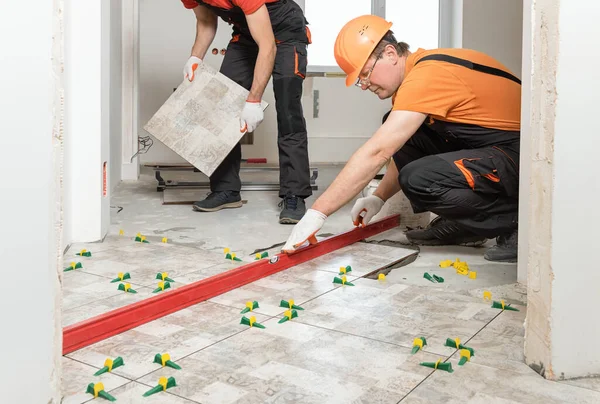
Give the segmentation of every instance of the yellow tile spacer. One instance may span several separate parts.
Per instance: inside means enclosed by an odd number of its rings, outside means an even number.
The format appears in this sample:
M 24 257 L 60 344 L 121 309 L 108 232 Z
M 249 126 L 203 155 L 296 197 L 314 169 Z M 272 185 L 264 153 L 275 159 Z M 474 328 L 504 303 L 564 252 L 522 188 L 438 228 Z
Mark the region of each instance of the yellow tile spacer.
M 260 253 L 256 253 L 255 257 L 257 258 L 255 259 L 261 259 L 261 254 Z
M 139 231 L 136 235 L 136 237 L 140 237 L 141 239 L 141 235 L 142 236 L 140 232 Z
M 415 338 L 413 342 L 413 346 L 419 346 L 421 350 L 423 347 L 423 342 L 421 338 Z
M 165 285 L 164 281 L 160 281 L 158 284 L 158 287 L 162 290 L 164 290 Z
M 82 255 L 88 251 L 86 249 L 82 249 L 80 252 L 81 256 Z
M 99 392 L 104 390 L 104 386 L 102 382 L 99 382 L 94 385 L 94 396 L 95 398 L 98 397 Z
M 162 239 L 162 243 L 167 243 L 168 241 L 167 237 L 163 237 Z
M 124 286 L 125 292 L 127 292 L 131 287 L 129 283 L 126 283 Z
M 286 316 L 290 321 L 292 317 L 292 313 L 291 310 L 286 310 L 284 313 L 285 317 Z
M 230 253 L 230 249 L 228 248 L 224 248 L 224 252 L 225 254 Z
M 71 265 L 71 268 L 75 269 L 76 267 L 76 263 L 75 262 L 71 262 L 70 267 Z
M 457 350 L 458 349 L 461 343 L 460 339 L 458 338 L 456 338 L 454 339 Z
M 435 368 L 433 368 L 437 370 L 438 367 L 441 361 L 441 359 L 438 359 L 435 364 Z
M 347 282 L 347 278 L 345 275 L 341 277 L 342 281 L 342 284 L 345 284 Z
M 476 279 L 477 277 L 477 272 L 473 271 L 471 271 L 468 273 L 468 277 L 471 279 Z
M 380 281 L 384 281 L 386 278 L 385 274 L 381 273 L 378 276 L 378 280 Z
M 444 260 L 446 261 L 441 261 L 439 265 L 442 268 L 447 268 L 453 265 L 453 264 L 452 260 Z
M 164 392 L 167 388 L 167 385 L 168 381 L 167 377 L 163 377 L 165 376 L 161 377 L 160 378 L 158 384 L 162 386 Z
M 293 299 L 290 299 L 289 302 L 289 307 L 291 310 L 294 304 L 295 303 Z
M 146 240 L 146 236 L 141 236 L 141 241 L 145 241 Z
M 165 363 L 171 359 L 170 354 L 166 353 L 165 353 L 161 355 L 162 366 L 164 367 L 167 364 Z
M 162 272 L 161 275 L 163 281 L 168 277 L 168 273 L 166 272 Z
M 256 321 L 256 317 L 255 316 L 251 316 L 249 320 L 250 326 L 251 328 Z
M 246 302 L 245 306 L 251 311 L 253 310 L 253 302 L 251 301 L 247 301 L 249 302 Z
M 120 236 L 124 235 L 124 230 L 120 229 L 122 230 L 119 230 L 119 234 Z
M 471 356 L 471 352 L 467 349 L 461 349 L 460 352 L 460 356 L 463 357 L 467 358 L 467 361 L 470 361 Z
M 499 301 L 501 302 L 502 310 L 506 309 L 505 308 L 505 304 L 504 300 Z
M 123 280 L 124 274 L 125 273 L 119 272 L 118 274 L 118 278 L 121 280 Z
M 492 299 L 492 293 L 489 291 L 485 291 L 484 290 L 483 295 L 484 300 L 488 300 L 491 301 Z
M 347 273 L 347 271 L 345 267 L 340 267 L 340 273 L 345 274 Z
M 107 367 L 108 367 L 108 371 L 110 372 L 112 371 L 113 361 L 111 358 L 107 358 L 104 363 L 104 366 Z
M 231 254 L 231 258 L 233 261 L 236 257 L 236 254 L 234 253 Z

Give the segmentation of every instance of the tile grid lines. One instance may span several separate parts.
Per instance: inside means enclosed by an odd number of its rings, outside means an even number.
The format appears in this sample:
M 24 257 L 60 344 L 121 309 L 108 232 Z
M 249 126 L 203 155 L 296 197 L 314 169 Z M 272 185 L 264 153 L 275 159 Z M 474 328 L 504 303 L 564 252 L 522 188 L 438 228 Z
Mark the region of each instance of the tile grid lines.
M 228 339 L 247 331 L 249 328 L 235 333 L 202 348 L 187 355 L 178 358 L 177 361 L 179 361 L 213 346 Z M 144 385 L 150 388 L 154 387 L 145 383 L 139 380 L 157 371 L 153 370 L 135 379 L 128 378 L 123 376 L 119 376 L 133 382 Z M 180 396 L 171 392 L 166 391 L 166 393 L 182 398 L 191 402 L 201 404 L 186 397 Z M 83 363 L 89 366 L 93 367 L 98 368 L 84 362 L 77 360 L 77 362 Z M 267 316 L 269 317 L 265 322 L 275 317 L 273 316 Z M 93 398 L 85 402 L 92 402 Z M 123 386 L 121 386 L 112 390 L 113 391 Z
M 94 303 L 101 302 L 119 295 L 121 292 L 109 296 L 80 304 L 75 306 L 69 307 L 68 310 L 72 310 Z M 91 275 L 110 280 L 115 279 L 110 277 L 81 270 L 82 271 L 78 271 L 87 275 Z M 138 288 L 150 288 L 146 286 L 133 282 L 129 282 L 132 286 L 136 286 Z M 218 263 L 205 268 L 199 271 L 209 270 L 217 266 L 222 265 Z M 194 271 L 186 274 L 182 274 L 182 276 L 186 276 L 198 271 Z M 116 282 L 115 285 L 119 285 Z
M 179 395 L 167 390 L 162 393 L 178 397 L 187 401 L 188 402 L 196 404 L 203 404 L 201 403 Z M 134 381 L 133 380 L 123 385 L 111 390 L 107 393 L 110 393 L 123 387 L 126 386 L 131 383 L 136 383 L 147 387 L 150 388 L 154 387 L 142 382 Z M 88 400 L 83 402 L 83 404 L 87 403 L 94 402 L 95 398 L 93 397 Z
M 501 311 L 488 322 L 479 330 L 464 343 L 466 345 L 490 324 L 504 312 L 502 311 Z M 434 370 L 407 393 L 403 398 L 399 400 L 396 404 L 399 404 L 405 399 L 431 376 L 436 371 Z M 452 356 L 458 352 L 458 348 L 449 356 L 444 360 L 445 364 Z

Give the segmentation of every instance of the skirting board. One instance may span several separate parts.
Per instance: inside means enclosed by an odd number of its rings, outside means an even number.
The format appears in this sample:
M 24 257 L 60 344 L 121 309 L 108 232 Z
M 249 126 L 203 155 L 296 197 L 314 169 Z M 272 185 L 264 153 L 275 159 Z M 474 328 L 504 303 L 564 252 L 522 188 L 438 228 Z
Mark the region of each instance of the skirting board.
M 377 222 L 370 224 L 363 228 L 355 228 L 347 232 L 327 238 L 314 245 L 310 245 L 290 254 L 279 254 L 269 259 L 264 259 L 242 266 L 212 277 L 195 282 L 127 306 L 122 307 L 64 328 L 63 333 L 63 355 L 67 354 L 115 335 L 201 302 L 260 279 L 331 252 L 398 226 L 400 215 L 394 215 Z

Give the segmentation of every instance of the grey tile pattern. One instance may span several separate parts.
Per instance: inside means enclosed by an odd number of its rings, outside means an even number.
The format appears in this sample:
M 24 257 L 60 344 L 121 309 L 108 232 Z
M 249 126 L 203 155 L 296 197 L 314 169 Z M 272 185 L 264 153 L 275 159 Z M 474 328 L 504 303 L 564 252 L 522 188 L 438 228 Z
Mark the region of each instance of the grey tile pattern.
M 63 404 L 78 404 L 94 398 L 85 392 L 89 383 L 95 383 L 102 382 L 105 388 L 105 391 L 109 392 L 114 389 L 127 384 L 130 380 L 111 373 L 106 373 L 99 376 L 93 376 L 98 369 L 77 361 L 64 357 L 62 359 L 62 386 Z
M 219 305 L 213 303 L 205 302 L 174 313 L 69 354 L 67 356 L 100 368 L 106 357 L 113 357 L 122 356 L 126 361 L 126 366 L 115 369 L 114 373 L 134 380 L 161 367 L 153 362 L 154 354 L 167 352 L 176 361 L 199 350 L 237 333 L 243 331 L 246 327 L 240 324 L 240 310 Z M 259 314 L 254 314 L 259 323 L 269 318 Z
M 144 129 L 206 175 L 210 176 L 235 145 L 242 137 L 239 118 L 248 95 L 248 91 L 207 64 L 201 63 L 195 72 L 195 79 L 191 82 L 184 80 L 150 120 L 144 125 Z M 266 108 L 267 104 L 263 102 L 261 107 Z
M 140 379 L 145 383 L 161 374 L 178 377 L 188 390 L 183 395 L 199 402 L 214 403 L 279 402 L 286 400 L 290 402 L 331 403 L 348 403 L 365 396 L 371 388 L 397 401 L 431 371 L 418 365 L 417 358 L 411 356 L 409 350 L 380 342 L 376 342 L 313 327 L 292 321 L 280 324 L 274 319 L 265 322 L 266 330 L 250 329 L 183 359 L 180 363 L 184 371 L 165 369 Z

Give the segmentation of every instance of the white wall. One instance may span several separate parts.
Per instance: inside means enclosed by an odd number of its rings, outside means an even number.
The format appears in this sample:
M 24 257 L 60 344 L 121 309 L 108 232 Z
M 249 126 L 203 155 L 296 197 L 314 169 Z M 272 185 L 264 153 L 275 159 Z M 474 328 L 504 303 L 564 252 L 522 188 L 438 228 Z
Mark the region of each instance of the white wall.
M 0 376 L 1 401 L 7 403 L 60 403 L 60 362 L 61 358 L 59 256 L 61 218 L 60 213 L 61 113 L 59 87 L 61 78 L 60 63 L 60 19 L 52 1 L 40 2 L 32 8 L 31 3 L 17 1 L 4 4 L 0 17 L 0 36 L 3 40 L 0 55 L 0 86 L 2 93 L 0 100 L 0 124 L 3 129 L 0 168 L 7 177 L 2 189 L 0 247 L 6 285 L 0 295 L 0 305 L 3 309 L 0 342 L 3 364 Z
M 530 180 L 521 187 L 530 193 L 529 206 L 521 208 L 527 211 L 527 226 L 522 229 L 528 233 L 519 235 L 528 238 L 526 261 L 528 268 L 528 312 L 526 325 L 525 356 L 528 364 L 550 379 L 566 379 L 600 374 L 600 351 L 594 345 L 600 338 L 600 328 L 595 310 L 600 304 L 598 289 L 600 274 L 597 269 L 597 239 L 596 230 L 600 224 L 600 216 L 595 209 L 600 193 L 600 183 L 597 179 L 597 151 L 600 147 L 600 140 L 594 130 L 590 130 L 589 117 L 595 116 L 600 100 L 600 83 L 597 70 L 600 59 L 595 53 L 582 52 L 583 49 L 593 49 L 600 34 L 600 3 L 587 3 L 585 12 L 581 13 L 581 3 L 552 0 L 532 0 L 531 25 L 534 29 L 530 56 L 532 67 L 531 88 L 530 139 L 531 159 L 522 161 L 529 166 Z
M 477 50 L 488 54 L 496 58 L 518 77 L 521 75 L 523 0 L 463 0 L 463 14 L 462 47 Z
M 122 27 L 121 0 L 110 0 L 110 44 L 109 48 L 110 60 L 110 79 L 109 94 L 110 104 L 110 137 L 109 141 L 110 147 L 110 187 L 111 192 L 117 186 L 121 179 L 122 143 L 122 75 L 123 71 L 122 64 Z
M 600 327 L 594 309 L 600 305 L 600 294 L 598 290 L 600 275 L 597 265 L 597 230 L 600 225 L 600 215 L 594 207 L 600 196 L 600 182 L 597 175 L 597 165 L 600 142 L 597 131 L 591 130 L 588 118 L 596 116 L 600 102 L 600 82 L 598 78 L 599 57 L 595 52 L 587 53 L 581 50 L 595 48 L 600 34 L 600 2 L 586 3 L 585 12 L 582 12 L 582 2 L 560 1 L 559 36 L 552 39 L 558 44 L 558 54 L 555 134 L 554 139 L 554 182 L 552 226 L 552 265 L 554 276 L 552 295 L 553 365 L 555 373 L 568 378 L 600 373 L 600 350 L 590 345 L 573 341 L 600 341 Z
M 369 138 L 380 125 L 383 114 L 391 108 L 391 101 L 382 101 L 353 87 L 347 89 L 342 78 L 309 78 L 305 81 L 303 103 L 309 138 L 309 154 L 311 162 L 345 162 L 355 150 Z M 142 127 L 171 94 L 174 87 L 181 83 L 183 66 L 188 58 L 195 34 L 195 18 L 193 12 L 184 8 L 179 1 L 159 2 L 144 1 L 140 5 L 140 116 L 139 127 L 140 135 L 148 135 Z M 278 162 L 275 103 L 271 83 L 265 90 L 264 99 L 271 104 L 265 114 L 265 119 L 254 135 L 254 145 L 243 145 L 243 157 L 265 157 L 271 162 Z M 159 142 L 155 141 L 154 145 L 147 154 L 141 156 L 141 162 L 185 162 Z M 220 20 L 216 39 L 209 49 L 206 61 L 215 67 L 220 66 L 222 55 L 214 56 L 209 52 L 213 47 L 226 48 L 231 35 L 231 27 Z M 319 118 L 313 118 L 313 90 L 319 90 Z M 310 60 L 310 45 L 307 53 Z
M 75 0 L 65 0 L 65 88 L 66 92 L 65 145 L 65 236 L 63 244 L 67 245 L 73 242 L 97 241 L 103 238 L 107 231 L 110 219 L 110 172 L 111 168 L 109 147 L 110 137 L 111 82 L 110 75 L 110 44 L 111 40 L 110 19 L 111 2 L 98 0 L 82 2 Z M 104 196 L 103 170 L 103 163 L 107 161 L 106 194 Z

